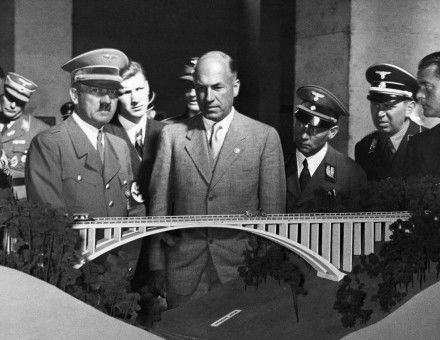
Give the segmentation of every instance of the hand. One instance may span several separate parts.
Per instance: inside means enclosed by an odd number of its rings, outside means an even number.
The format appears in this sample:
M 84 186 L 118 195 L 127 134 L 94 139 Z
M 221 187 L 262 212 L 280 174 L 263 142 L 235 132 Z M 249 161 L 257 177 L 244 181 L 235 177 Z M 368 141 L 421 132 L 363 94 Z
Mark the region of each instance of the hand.
M 4 151 L 5 150 L 2 150 L 0 158 L 0 170 L 2 170 L 7 176 L 11 175 L 11 171 L 9 167 L 9 162 L 7 157 Z

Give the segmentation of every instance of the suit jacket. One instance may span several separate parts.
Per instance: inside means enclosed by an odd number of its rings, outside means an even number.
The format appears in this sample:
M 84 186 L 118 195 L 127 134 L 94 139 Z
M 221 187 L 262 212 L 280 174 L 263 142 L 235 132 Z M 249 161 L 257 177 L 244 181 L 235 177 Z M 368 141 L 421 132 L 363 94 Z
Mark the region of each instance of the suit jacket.
M 275 129 L 236 112 L 231 123 L 215 165 L 209 153 L 205 129 L 201 114 L 183 122 L 169 125 L 163 128 L 160 138 L 159 147 L 150 185 L 150 215 L 240 214 L 247 210 L 254 211 L 260 208 L 269 213 L 283 213 L 285 209 L 285 177 L 281 144 L 278 134 Z M 184 296 L 193 293 L 210 256 L 221 283 L 238 276 L 236 266 L 243 262 L 243 251 L 247 242 L 247 233 L 207 228 L 182 231 L 177 239 L 175 246 L 166 248 L 168 289 Z M 163 248 L 159 249 L 158 242 L 150 250 L 150 262 L 153 269 L 162 269 L 164 265 L 164 257 Z
M 365 137 L 355 145 L 355 160 L 363 168 L 369 180 L 379 180 L 391 177 L 398 177 L 403 175 L 405 157 L 406 157 L 408 141 L 413 136 L 425 130 L 425 128 L 410 120 L 410 123 L 406 132 L 391 162 L 387 158 L 386 149 L 386 136 L 383 134 L 377 131 Z
M 327 192 L 332 192 L 337 195 L 340 192 L 349 192 L 354 190 L 366 182 L 366 175 L 360 166 L 347 156 L 335 150 L 332 146 L 328 145 L 328 149 L 324 158 L 312 176 L 310 181 L 304 191 L 301 191 L 298 178 L 296 155 L 295 151 L 292 155 L 286 162 L 287 192 L 287 212 L 302 212 L 309 209 L 314 199 L 314 191 L 321 188 Z
M 405 176 L 419 176 L 430 175 L 436 177 L 440 177 L 440 154 L 438 148 L 440 144 L 440 123 L 430 130 L 425 131 L 412 137 L 409 142 L 407 154 L 404 165 L 405 171 Z
M 28 197 L 31 201 L 48 204 L 71 213 L 89 213 L 90 217 L 121 216 L 127 216 L 129 203 L 130 183 L 133 177 L 128 147 L 125 141 L 116 136 L 105 132 L 105 161 L 103 166 L 96 150 L 90 142 L 86 135 L 77 124 L 73 118 L 69 117 L 68 119 L 36 136 L 31 143 L 26 168 L 26 186 Z
M 156 157 L 157 146 L 160 132 L 165 125 L 164 123 L 151 119 L 147 119 L 145 130 L 145 137 L 143 143 L 143 153 L 142 160 L 140 159 L 134 146 L 131 142 L 125 130 L 120 123 L 118 119 L 113 119 L 111 124 L 106 125 L 105 130 L 125 140 L 129 148 L 133 175 L 139 186 L 140 191 L 142 194 L 148 208 L 148 187 L 154 162 Z

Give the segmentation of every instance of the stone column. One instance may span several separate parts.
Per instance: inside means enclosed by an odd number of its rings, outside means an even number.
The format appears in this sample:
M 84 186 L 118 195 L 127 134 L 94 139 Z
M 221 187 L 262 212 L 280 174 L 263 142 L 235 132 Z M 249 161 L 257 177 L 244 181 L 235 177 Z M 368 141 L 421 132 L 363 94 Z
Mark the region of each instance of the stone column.
M 45 116 L 55 116 L 58 121 L 61 117 L 59 111 L 60 106 L 68 100 L 69 75 L 61 70 L 60 66 L 72 56 L 72 0 L 35 0 L 31 1 L 23 0 L 3 0 L 0 15 L 0 65 L 7 71 L 14 71 L 34 81 L 39 86 L 27 106 L 26 111 Z

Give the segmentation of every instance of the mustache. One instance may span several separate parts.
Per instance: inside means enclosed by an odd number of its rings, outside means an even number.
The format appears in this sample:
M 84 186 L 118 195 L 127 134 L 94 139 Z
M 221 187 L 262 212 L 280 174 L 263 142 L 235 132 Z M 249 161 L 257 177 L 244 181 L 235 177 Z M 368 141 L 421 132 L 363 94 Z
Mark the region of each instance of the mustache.
M 99 110 L 100 111 L 111 111 L 111 104 L 109 103 L 100 103 Z

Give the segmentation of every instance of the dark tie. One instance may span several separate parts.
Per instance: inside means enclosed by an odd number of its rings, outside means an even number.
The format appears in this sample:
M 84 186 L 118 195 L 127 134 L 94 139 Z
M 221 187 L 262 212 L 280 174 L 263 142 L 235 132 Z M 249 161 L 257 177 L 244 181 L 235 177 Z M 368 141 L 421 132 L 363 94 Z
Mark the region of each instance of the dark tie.
M 103 132 L 100 130 L 98 130 L 97 141 L 97 150 L 101 160 L 102 164 L 104 164 L 104 157 L 103 140 Z
M 299 179 L 299 183 L 301 188 L 301 191 L 304 191 L 307 185 L 310 181 L 311 177 L 308 167 L 308 164 L 307 159 L 304 159 L 303 164 L 303 168 L 300 175 Z
M 394 157 L 394 155 L 396 151 L 393 144 L 392 143 L 389 137 L 388 139 L 387 137 L 386 142 L 385 149 L 385 153 L 386 161 L 390 163 L 393 161 Z
M 136 133 L 135 140 L 135 148 L 140 158 L 142 159 L 143 155 L 143 148 L 142 133 L 142 129 L 141 129 Z

